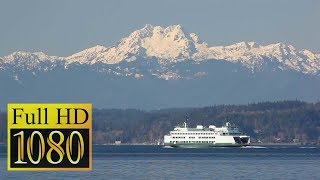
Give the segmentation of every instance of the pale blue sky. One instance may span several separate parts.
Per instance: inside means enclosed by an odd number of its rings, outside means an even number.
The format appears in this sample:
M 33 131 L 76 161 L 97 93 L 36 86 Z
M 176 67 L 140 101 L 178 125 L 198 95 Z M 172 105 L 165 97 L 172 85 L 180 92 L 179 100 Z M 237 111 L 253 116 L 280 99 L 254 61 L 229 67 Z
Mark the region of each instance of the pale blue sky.
M 115 45 L 119 40 L 135 30 L 143 27 L 147 24 L 166 26 L 180 23 L 187 32 L 194 32 L 211 45 L 226 45 L 242 41 L 255 41 L 261 44 L 281 42 L 291 44 L 300 49 L 309 49 L 320 54 L 320 1 L 314 0 L 250 0 L 190 1 L 182 0 L 178 1 L 168 0 L 154 1 L 148 0 L 134 1 L 130 0 L 126 1 L 120 0 L 109 1 L 99 0 L 76 0 L 72 1 L 64 0 L 47 1 L 37 0 L 20 1 L 16 0 L 0 1 L 0 57 L 19 50 L 34 51 L 42 51 L 50 55 L 66 56 L 98 44 L 106 46 Z

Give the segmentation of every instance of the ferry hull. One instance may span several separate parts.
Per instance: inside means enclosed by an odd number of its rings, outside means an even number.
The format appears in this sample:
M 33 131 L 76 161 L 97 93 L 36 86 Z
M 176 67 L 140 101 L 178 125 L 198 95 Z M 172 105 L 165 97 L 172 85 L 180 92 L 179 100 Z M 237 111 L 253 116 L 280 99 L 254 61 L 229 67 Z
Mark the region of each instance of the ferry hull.
M 241 144 L 225 143 L 214 143 L 216 144 L 210 143 L 180 143 L 176 144 L 170 143 L 164 143 L 165 146 L 167 146 L 179 148 L 202 148 L 219 147 L 238 147 L 249 146 L 249 144 Z

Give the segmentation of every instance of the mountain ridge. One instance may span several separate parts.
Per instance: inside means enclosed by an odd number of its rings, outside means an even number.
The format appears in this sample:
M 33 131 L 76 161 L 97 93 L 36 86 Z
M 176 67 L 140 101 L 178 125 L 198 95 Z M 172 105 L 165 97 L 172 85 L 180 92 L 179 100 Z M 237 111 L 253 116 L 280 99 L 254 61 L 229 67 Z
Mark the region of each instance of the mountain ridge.
M 138 59 L 155 59 L 163 66 L 170 65 L 187 60 L 191 60 L 196 63 L 200 63 L 204 61 L 212 60 L 227 61 L 233 63 L 239 63 L 248 69 L 254 72 L 263 69 L 265 64 L 272 63 L 276 64 L 277 68 L 281 70 L 293 70 L 304 74 L 313 75 L 320 75 L 320 54 L 316 54 L 308 50 L 302 50 L 298 51 L 294 46 L 280 43 L 265 45 L 261 45 L 255 42 L 241 42 L 226 46 L 214 46 L 210 47 L 206 42 L 200 40 L 199 36 L 194 33 L 186 34 L 181 25 L 174 25 L 166 27 L 154 26 L 147 24 L 146 26 L 133 32 L 128 36 L 121 39 L 116 45 L 109 47 L 98 45 L 81 51 L 65 57 L 49 56 L 42 52 L 30 52 L 18 51 L 6 56 L 0 58 L 0 68 L 4 70 L 6 65 L 10 65 L 31 70 L 36 68 L 40 64 L 46 62 L 51 64 L 46 67 L 47 70 L 54 66 L 58 62 L 63 64 L 66 68 L 75 63 L 93 65 L 97 63 L 115 65 L 124 62 L 132 62 Z

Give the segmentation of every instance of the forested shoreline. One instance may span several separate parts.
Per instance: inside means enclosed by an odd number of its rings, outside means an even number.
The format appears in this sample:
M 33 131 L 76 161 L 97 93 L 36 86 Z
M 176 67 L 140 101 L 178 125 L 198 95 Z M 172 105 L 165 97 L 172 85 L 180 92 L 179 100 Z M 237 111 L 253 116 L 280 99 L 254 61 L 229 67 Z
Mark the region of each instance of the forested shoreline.
M 243 105 L 217 105 L 208 107 L 190 108 L 176 108 L 148 111 L 132 109 L 120 110 L 122 109 L 93 109 L 93 144 L 111 144 L 118 140 L 123 143 L 136 144 L 155 144 L 163 140 L 163 135 L 165 135 L 177 125 L 183 123 L 187 115 L 189 126 L 194 126 L 198 124 L 202 124 L 206 126 L 213 124 L 219 126 L 223 125 L 227 121 L 236 124 L 242 131 L 251 136 L 252 142 L 273 143 L 287 143 L 316 144 L 320 144 L 320 102 L 316 103 L 310 103 L 299 101 L 280 101 L 276 102 L 266 102 Z M 7 119 L 6 112 L 0 112 L 0 142 L 6 142 L 7 126 Z

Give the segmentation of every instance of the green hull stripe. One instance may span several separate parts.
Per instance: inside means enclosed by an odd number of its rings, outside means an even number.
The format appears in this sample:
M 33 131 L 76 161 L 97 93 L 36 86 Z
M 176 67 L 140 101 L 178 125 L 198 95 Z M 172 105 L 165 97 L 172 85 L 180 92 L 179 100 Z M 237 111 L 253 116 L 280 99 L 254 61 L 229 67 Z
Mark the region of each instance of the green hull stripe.
M 214 143 L 216 144 L 212 143 L 175 143 L 177 144 L 170 143 L 166 143 L 163 145 L 167 146 L 176 147 L 235 147 L 248 146 L 244 144 L 223 143 Z

